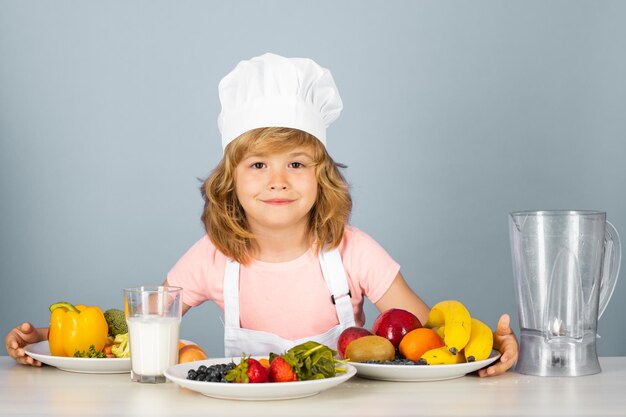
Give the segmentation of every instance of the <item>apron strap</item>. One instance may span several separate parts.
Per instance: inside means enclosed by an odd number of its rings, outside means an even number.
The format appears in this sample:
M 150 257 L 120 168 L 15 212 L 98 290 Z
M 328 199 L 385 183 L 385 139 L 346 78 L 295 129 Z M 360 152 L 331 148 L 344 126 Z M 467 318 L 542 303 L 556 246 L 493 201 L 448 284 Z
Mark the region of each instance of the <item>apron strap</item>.
M 354 315 L 348 281 L 340 254 L 338 248 L 325 252 L 323 251 L 319 253 L 320 264 L 324 278 L 331 293 L 331 300 L 335 306 L 340 324 L 346 326 L 355 326 Z
M 224 285 L 224 310 L 225 326 L 239 328 L 240 326 L 239 291 L 239 274 L 240 264 L 232 259 L 228 258 L 226 263 Z

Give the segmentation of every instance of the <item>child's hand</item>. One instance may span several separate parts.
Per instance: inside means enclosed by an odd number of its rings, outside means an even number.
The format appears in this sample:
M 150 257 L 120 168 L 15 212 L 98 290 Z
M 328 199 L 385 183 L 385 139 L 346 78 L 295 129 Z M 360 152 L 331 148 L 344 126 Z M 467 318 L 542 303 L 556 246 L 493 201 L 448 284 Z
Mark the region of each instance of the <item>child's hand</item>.
M 516 363 L 518 356 L 518 343 L 515 335 L 510 327 L 510 318 L 508 314 L 503 314 L 499 320 L 496 331 L 494 333 L 494 349 L 495 349 L 501 352 L 501 357 L 493 364 L 485 369 L 481 369 L 478 373 L 480 377 L 485 377 L 498 375 L 504 373 Z
M 19 363 L 34 366 L 41 366 L 41 362 L 34 359 L 26 355 L 23 348 L 28 344 L 35 343 L 43 340 L 42 335 L 39 331 L 30 324 L 25 322 L 12 329 L 7 335 L 5 339 L 6 349 L 7 353 Z

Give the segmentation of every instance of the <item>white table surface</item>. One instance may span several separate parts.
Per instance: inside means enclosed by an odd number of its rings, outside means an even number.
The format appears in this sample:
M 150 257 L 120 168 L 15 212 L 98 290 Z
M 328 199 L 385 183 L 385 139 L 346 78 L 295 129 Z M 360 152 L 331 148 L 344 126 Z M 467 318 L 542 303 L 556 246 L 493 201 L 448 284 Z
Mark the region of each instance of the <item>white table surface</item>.
M 141 384 L 130 381 L 130 374 L 85 374 L 66 372 L 47 366 L 36 368 L 19 365 L 6 355 L 0 358 L 0 416 L 137 416 L 359 416 L 555 416 L 626 416 L 626 357 L 605 357 L 600 359 L 602 372 L 596 375 L 580 377 L 539 377 L 522 375 L 512 371 L 494 378 L 480 378 L 472 374 L 452 380 L 432 382 L 397 382 L 375 381 L 354 377 L 339 386 L 307 398 L 278 401 L 238 401 L 214 399 L 179 387 L 171 382 L 160 384 Z

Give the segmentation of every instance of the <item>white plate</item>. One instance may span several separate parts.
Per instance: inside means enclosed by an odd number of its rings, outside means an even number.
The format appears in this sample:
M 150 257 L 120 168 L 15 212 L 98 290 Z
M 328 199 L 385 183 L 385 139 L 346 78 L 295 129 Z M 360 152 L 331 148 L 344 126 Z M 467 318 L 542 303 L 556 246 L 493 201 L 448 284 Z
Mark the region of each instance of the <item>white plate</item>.
M 131 366 L 129 358 L 82 358 L 55 356 L 50 355 L 48 340 L 28 345 L 24 349 L 26 353 L 33 358 L 40 361 L 45 364 L 53 366 L 65 371 L 84 373 L 125 373 L 130 372 Z
M 357 375 L 364 378 L 389 381 L 435 381 L 444 380 L 462 377 L 468 373 L 478 370 L 492 363 L 500 357 L 500 353 L 494 350 L 491 354 L 489 358 L 481 361 L 460 364 L 440 365 L 399 365 L 373 364 L 353 362 L 348 362 L 357 369 Z
M 255 384 L 210 382 L 190 380 L 186 379 L 188 371 L 203 365 L 209 366 L 215 364 L 227 363 L 234 361 L 238 364 L 241 358 L 222 358 L 218 359 L 211 359 L 180 364 L 168 368 L 165 372 L 165 377 L 180 386 L 214 398 L 237 400 L 281 400 L 307 397 L 336 386 L 344 382 L 356 374 L 356 369 L 349 364 L 342 365 L 347 371 L 332 378 L 315 380 L 277 383 L 259 383 Z

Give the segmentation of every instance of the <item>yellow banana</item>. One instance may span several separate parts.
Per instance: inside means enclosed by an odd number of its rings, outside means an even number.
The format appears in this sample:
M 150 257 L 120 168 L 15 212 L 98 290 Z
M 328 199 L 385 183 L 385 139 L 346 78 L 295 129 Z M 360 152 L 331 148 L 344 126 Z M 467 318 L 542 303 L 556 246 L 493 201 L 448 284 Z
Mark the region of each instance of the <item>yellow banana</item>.
M 467 362 L 480 361 L 488 358 L 491 353 L 493 345 L 493 334 L 491 329 L 485 324 L 478 319 L 472 318 L 471 323 L 471 334 L 468 342 L 464 349 Z
M 444 342 L 452 354 L 460 352 L 465 346 L 469 340 L 471 331 L 471 319 L 470 314 L 466 307 L 460 302 L 456 300 L 446 300 L 438 303 L 430 310 L 427 322 L 424 327 L 432 328 L 445 326 L 444 333 Z
M 445 326 L 441 326 L 434 329 L 438 336 L 439 335 L 443 341 L 444 338 L 445 336 Z
M 426 352 L 422 355 L 420 360 L 425 362 L 429 365 L 456 364 L 465 362 L 465 357 L 462 351 L 461 351 L 456 354 L 451 353 L 451 352 L 447 346 L 436 348 L 430 350 Z

